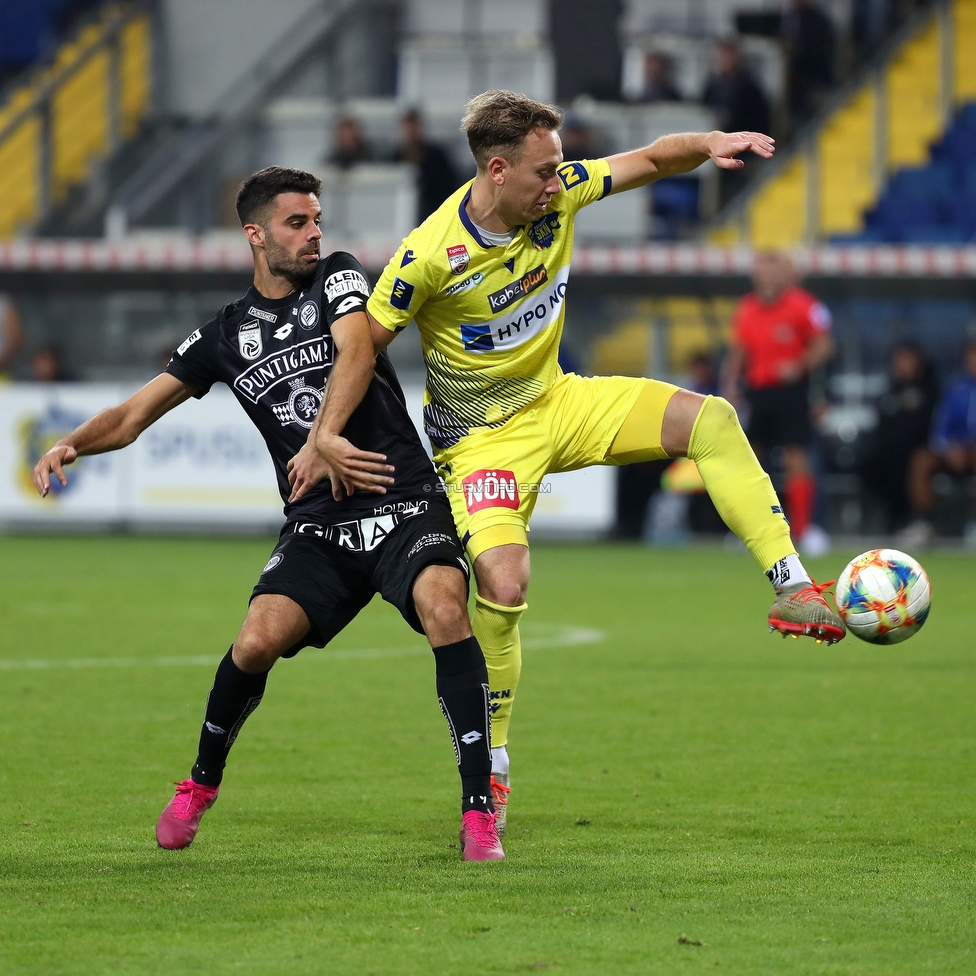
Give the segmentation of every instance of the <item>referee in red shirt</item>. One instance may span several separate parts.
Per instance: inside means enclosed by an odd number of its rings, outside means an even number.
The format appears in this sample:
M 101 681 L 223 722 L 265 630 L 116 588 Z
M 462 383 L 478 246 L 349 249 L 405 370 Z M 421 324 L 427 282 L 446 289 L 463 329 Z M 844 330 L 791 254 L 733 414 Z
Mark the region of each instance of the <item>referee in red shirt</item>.
M 782 449 L 785 467 L 784 498 L 794 540 L 803 550 L 816 555 L 825 548 L 825 534 L 811 522 L 817 486 L 810 468 L 808 448 L 812 437 L 809 374 L 830 359 L 834 352 L 830 313 L 825 306 L 797 284 L 798 277 L 791 259 L 783 253 L 761 252 L 755 255 L 753 274 L 754 289 L 739 302 L 734 317 L 730 353 L 726 360 L 723 394 L 734 403 L 740 400 L 739 391 L 743 387 L 749 412 L 747 434 L 763 464 L 773 449 Z

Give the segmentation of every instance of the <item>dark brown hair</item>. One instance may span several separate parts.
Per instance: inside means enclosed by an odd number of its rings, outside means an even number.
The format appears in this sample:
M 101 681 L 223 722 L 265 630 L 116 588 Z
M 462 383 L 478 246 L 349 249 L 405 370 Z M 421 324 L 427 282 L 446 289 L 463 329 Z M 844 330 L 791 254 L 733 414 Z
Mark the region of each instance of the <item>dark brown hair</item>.
M 322 187 L 321 181 L 314 175 L 304 171 L 276 166 L 270 166 L 253 174 L 244 181 L 239 188 L 236 199 L 236 208 L 242 227 L 249 223 L 262 223 L 267 217 L 266 211 L 279 194 L 292 192 L 319 195 Z
M 557 107 L 535 100 L 521 94 L 503 90 L 491 90 L 478 95 L 468 103 L 466 113 L 461 123 L 461 130 L 466 132 L 470 149 L 479 169 L 484 170 L 492 157 L 501 156 L 516 165 L 521 157 L 525 137 L 535 128 L 558 130 L 563 120 L 563 114 Z

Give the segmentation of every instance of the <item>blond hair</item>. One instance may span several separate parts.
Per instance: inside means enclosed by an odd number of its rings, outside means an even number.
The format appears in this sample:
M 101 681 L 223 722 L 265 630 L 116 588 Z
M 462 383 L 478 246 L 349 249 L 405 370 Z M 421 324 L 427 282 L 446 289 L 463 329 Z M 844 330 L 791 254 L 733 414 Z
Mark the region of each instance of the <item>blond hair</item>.
M 534 128 L 558 130 L 563 120 L 563 113 L 559 108 L 530 98 L 522 94 L 503 90 L 491 90 L 478 95 L 469 102 L 460 127 L 467 135 L 470 150 L 480 170 L 484 170 L 492 157 L 501 156 L 515 165 L 520 161 L 525 138 Z

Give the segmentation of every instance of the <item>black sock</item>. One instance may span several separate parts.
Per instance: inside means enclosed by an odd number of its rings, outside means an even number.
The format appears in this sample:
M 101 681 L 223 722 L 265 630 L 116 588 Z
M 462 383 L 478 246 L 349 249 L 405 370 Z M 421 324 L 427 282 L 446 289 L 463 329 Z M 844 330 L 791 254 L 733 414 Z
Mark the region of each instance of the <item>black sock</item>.
M 490 787 L 491 758 L 490 747 L 490 713 L 488 705 L 488 675 L 482 651 L 474 636 L 455 643 L 433 648 L 436 666 L 436 687 L 440 705 L 448 724 L 457 757 L 462 786 L 462 814 L 470 810 L 493 812 Z
M 219 786 L 228 754 L 245 721 L 260 703 L 264 693 L 268 673 L 249 674 L 239 669 L 232 660 L 232 646 L 218 666 L 208 701 L 200 738 L 198 756 L 190 774 L 193 781 L 202 785 Z

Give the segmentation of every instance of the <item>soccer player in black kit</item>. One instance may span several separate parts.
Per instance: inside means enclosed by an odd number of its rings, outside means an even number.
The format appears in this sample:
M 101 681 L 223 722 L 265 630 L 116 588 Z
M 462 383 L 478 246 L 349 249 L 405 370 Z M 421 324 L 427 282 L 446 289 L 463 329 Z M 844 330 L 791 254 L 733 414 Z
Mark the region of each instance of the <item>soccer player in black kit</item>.
M 204 813 L 216 800 L 229 750 L 264 694 L 268 673 L 279 657 L 292 657 L 307 645 L 323 647 L 379 592 L 433 647 L 439 703 L 448 722 L 462 782 L 462 849 L 465 860 L 502 860 L 490 790 L 490 729 L 487 669 L 467 614 L 468 566 L 434 470 L 406 410 L 402 391 L 385 352 L 376 357 L 365 309 L 370 287 L 357 259 L 341 251 L 319 258 L 320 180 L 302 171 L 271 167 L 252 175 L 239 189 L 236 208 L 254 256 L 254 282 L 248 293 L 184 341 L 165 370 L 122 405 L 102 411 L 56 444 L 39 460 L 33 475 L 40 494 L 47 495 L 52 475 L 67 484 L 63 467 L 80 455 L 102 453 L 126 446 L 155 421 L 191 396 L 203 397 L 214 383 L 226 382 L 261 433 L 272 456 L 287 517 L 278 542 L 253 591 L 246 619 L 235 642 L 219 664 L 207 705 L 196 762 L 159 819 L 155 834 L 161 847 L 178 850 L 191 844 Z

